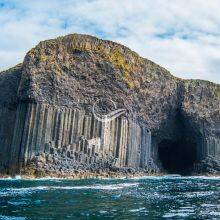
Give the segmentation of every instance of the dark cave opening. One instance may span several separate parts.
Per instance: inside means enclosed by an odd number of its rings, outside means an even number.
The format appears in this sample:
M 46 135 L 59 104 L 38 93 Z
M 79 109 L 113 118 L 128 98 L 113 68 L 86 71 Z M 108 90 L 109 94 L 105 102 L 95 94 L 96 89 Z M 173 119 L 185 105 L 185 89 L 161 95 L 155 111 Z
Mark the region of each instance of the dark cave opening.
M 195 142 L 183 139 L 182 139 L 175 141 L 165 139 L 161 141 L 158 145 L 158 155 L 163 167 L 167 172 L 171 174 L 175 174 L 188 175 L 192 171 L 193 165 L 197 158 L 196 146 Z

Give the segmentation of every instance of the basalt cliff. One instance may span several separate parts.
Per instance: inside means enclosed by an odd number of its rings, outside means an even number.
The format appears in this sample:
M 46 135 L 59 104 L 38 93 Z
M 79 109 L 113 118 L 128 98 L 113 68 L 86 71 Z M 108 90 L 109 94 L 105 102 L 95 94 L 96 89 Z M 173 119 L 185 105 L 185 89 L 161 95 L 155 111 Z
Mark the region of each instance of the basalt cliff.
M 133 173 L 141 171 L 148 173 L 160 173 L 164 172 L 186 174 L 201 173 L 220 174 L 220 85 L 201 80 L 185 80 L 174 77 L 165 69 L 149 60 L 143 58 L 123 45 L 85 35 L 74 34 L 41 42 L 27 53 L 23 63 L 0 73 L 0 174 L 14 174 L 25 173 L 31 175 L 50 175 L 54 174 L 73 175 L 82 172 L 98 173 L 105 172 L 118 172 Z M 95 107 L 100 115 L 119 109 L 123 109 L 122 113 L 108 120 L 100 120 L 94 114 Z

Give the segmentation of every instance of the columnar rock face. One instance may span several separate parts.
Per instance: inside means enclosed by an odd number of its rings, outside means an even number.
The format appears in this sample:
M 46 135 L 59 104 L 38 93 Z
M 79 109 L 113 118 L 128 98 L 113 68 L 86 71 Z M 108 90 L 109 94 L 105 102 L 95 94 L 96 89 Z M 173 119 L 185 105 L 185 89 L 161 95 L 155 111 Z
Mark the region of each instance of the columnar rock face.
M 71 152 L 84 152 L 88 154 L 88 161 L 93 159 L 90 157 L 97 155 L 104 159 L 110 156 L 116 159 L 116 165 L 120 167 L 126 166 L 131 167 L 146 167 L 149 158 L 151 154 L 150 150 L 151 144 L 151 137 L 150 132 L 146 127 L 142 127 L 137 124 L 137 122 L 129 120 L 124 117 L 117 118 L 107 123 L 98 121 L 92 114 L 85 114 L 85 111 L 77 109 L 65 107 L 56 107 L 43 103 L 20 103 L 17 109 L 13 138 L 11 145 L 11 156 L 10 165 L 15 171 L 22 167 L 22 165 L 26 165 L 28 161 L 36 155 L 50 150 L 50 147 L 58 149 L 66 148 Z M 109 128 L 106 132 L 104 125 Z
M 219 172 L 220 142 L 220 85 L 200 80 L 182 80 L 174 77 L 167 70 L 148 60 L 140 57 L 134 52 L 123 46 L 110 41 L 104 41 L 91 36 L 74 34 L 42 42 L 27 53 L 23 63 L 0 74 L 0 162 L 1 172 L 17 172 L 28 165 L 36 156 L 41 154 L 54 155 L 57 151 L 60 156 L 65 154 L 70 160 L 83 164 L 95 164 L 100 163 L 106 166 L 141 168 L 148 170 L 161 171 L 170 166 L 175 172 L 175 166 L 184 169 L 180 162 L 190 158 L 186 166 L 192 172 Z M 113 120 L 107 121 L 97 120 L 92 111 L 93 106 L 96 101 L 103 98 L 112 100 L 120 108 L 124 108 L 126 112 Z M 164 159 L 172 150 L 186 157 L 172 163 Z M 104 107 L 110 112 L 110 106 Z M 206 170 L 206 164 L 210 166 Z
M 6 169 L 7 170 L 9 159 L 10 161 L 11 149 L 12 139 L 14 131 L 14 127 L 16 118 L 16 114 L 18 101 L 17 93 L 20 80 L 21 76 L 21 65 L 17 65 L 16 67 L 0 73 L 0 171 L 4 173 Z

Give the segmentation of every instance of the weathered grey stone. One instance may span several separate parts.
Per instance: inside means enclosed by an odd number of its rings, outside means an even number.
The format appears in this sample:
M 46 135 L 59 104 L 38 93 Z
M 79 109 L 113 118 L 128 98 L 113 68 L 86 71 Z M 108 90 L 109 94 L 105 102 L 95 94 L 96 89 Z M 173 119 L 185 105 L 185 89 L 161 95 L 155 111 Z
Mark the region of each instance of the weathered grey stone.
M 49 163 L 53 163 L 53 157 L 51 155 L 47 155 L 46 158 L 47 162 Z
M 44 152 L 46 153 L 50 153 L 50 143 L 45 143 L 45 148 Z
M 46 159 L 45 156 L 40 155 L 38 156 L 37 157 L 37 161 L 42 163 L 45 164 L 46 163 Z
M 66 154 L 67 156 L 68 157 L 70 158 L 71 156 L 71 152 L 69 151 L 68 150 Z
M 55 154 L 57 152 L 55 148 L 54 147 L 50 147 L 50 154 Z

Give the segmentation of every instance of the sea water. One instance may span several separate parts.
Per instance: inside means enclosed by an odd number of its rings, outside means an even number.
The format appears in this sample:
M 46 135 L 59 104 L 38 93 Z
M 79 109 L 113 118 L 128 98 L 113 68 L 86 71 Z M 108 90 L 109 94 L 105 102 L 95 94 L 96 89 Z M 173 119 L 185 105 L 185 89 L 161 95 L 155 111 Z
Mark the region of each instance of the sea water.
M 106 219 L 110 218 L 117 219 L 220 219 L 220 177 L 193 177 L 167 176 L 157 177 L 149 176 L 147 177 L 124 179 L 98 179 L 76 180 L 52 179 L 48 178 L 33 180 L 24 180 L 18 177 L 15 179 L 0 179 L 0 219 Z

